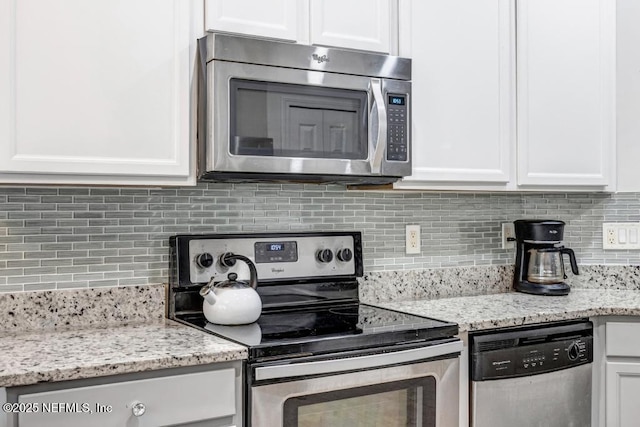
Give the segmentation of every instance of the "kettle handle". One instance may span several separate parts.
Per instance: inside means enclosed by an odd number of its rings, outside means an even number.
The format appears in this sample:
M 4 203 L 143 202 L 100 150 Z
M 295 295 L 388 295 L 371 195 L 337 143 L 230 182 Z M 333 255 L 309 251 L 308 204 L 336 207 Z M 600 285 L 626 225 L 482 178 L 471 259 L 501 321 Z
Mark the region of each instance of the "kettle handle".
M 209 283 L 201 288 L 199 292 L 200 296 L 202 296 L 209 304 L 213 305 L 217 302 L 217 298 L 215 294 L 212 290 L 213 282 L 213 278 Z
M 574 251 L 572 249 L 562 247 L 564 248 L 560 248 L 561 250 L 561 254 L 568 254 L 569 256 L 570 263 L 573 274 L 577 275 L 579 274 L 578 269 L 578 267 Z
M 230 252 L 226 252 L 220 256 L 220 263 L 225 266 L 231 266 L 238 260 L 242 261 L 248 265 L 250 272 L 250 281 L 249 285 L 254 289 L 256 289 L 258 284 L 258 279 L 257 270 L 255 264 L 247 257 L 242 255 L 234 254 Z

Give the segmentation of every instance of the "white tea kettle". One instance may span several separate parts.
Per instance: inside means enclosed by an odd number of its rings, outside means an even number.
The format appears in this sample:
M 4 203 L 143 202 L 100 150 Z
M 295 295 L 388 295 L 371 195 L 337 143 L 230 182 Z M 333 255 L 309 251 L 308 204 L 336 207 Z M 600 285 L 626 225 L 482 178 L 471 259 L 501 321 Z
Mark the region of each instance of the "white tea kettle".
M 225 253 L 219 259 L 221 264 L 228 267 L 234 265 L 236 260 L 241 260 L 249 266 L 250 274 L 250 279 L 249 283 L 237 280 L 237 274 L 232 272 L 228 274 L 228 280 L 214 284 L 214 277 L 210 280 L 208 284 L 201 288 L 200 295 L 204 298 L 203 305 L 203 311 L 206 318 L 211 323 L 223 325 L 240 325 L 253 323 L 259 318 L 262 308 L 262 302 L 256 290 L 258 281 L 256 268 L 253 262 L 247 257 L 230 253 Z

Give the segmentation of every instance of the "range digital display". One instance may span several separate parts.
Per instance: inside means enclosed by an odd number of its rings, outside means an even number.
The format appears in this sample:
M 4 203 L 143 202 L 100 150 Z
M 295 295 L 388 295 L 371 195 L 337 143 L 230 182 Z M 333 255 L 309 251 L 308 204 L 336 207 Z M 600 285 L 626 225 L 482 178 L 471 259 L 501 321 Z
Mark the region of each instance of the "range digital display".
M 405 105 L 405 97 L 399 96 L 389 96 L 389 104 L 392 105 Z
M 254 244 L 255 256 L 255 263 L 274 263 L 295 262 L 298 260 L 297 241 L 266 241 L 264 242 L 257 242 Z

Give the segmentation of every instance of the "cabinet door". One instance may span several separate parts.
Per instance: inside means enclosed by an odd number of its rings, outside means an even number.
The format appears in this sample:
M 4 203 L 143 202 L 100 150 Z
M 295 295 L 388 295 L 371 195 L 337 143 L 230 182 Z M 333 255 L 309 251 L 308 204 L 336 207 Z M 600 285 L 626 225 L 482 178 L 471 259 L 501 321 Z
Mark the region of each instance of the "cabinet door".
M 202 1 L 160 0 L 132 0 L 127 2 L 67 0 L 0 0 L 0 155 L 0 181 L 63 183 L 126 182 L 128 177 L 141 177 L 155 183 L 191 183 L 191 151 L 192 123 L 190 113 L 193 64 L 197 31 L 202 29 Z
M 393 33 L 397 31 L 397 0 L 311 0 L 310 7 L 310 40 L 311 44 L 342 47 L 389 53 L 394 53 L 393 43 L 398 39 Z
M 308 18 L 305 13 L 307 8 L 303 1 L 297 0 L 205 0 L 205 26 L 207 30 L 236 33 L 294 41 L 307 38 L 302 34 L 309 29 L 304 22 Z
M 506 185 L 511 179 L 511 145 L 514 139 L 514 115 L 515 95 L 513 37 L 514 8 L 510 0 L 416 0 L 400 2 L 400 55 L 412 57 L 412 116 L 413 174 L 397 186 L 410 185 L 414 182 L 456 183 L 459 188 L 465 183 Z
M 616 137 L 617 159 L 616 170 L 617 174 L 616 187 L 617 192 L 640 192 L 640 169 L 637 162 L 640 157 L 640 120 L 638 120 L 638 111 L 640 111 L 640 51 L 637 47 L 640 39 L 640 3 L 636 0 L 617 0 L 616 22 L 617 68 L 616 78 L 617 94 L 616 118 L 617 128 Z
M 208 420 L 208 425 L 219 426 L 223 423 L 228 426 L 237 415 L 236 392 L 236 371 L 231 368 L 212 371 L 98 385 L 19 395 L 18 402 L 38 407 L 38 411 L 18 414 L 18 423 L 20 427 L 82 427 L 94 425 L 111 426 L 157 426 L 182 425 Z M 209 398 L 213 389 L 217 390 L 215 398 Z
M 638 405 L 638 396 L 640 396 L 640 363 L 624 362 L 606 362 L 606 427 L 633 427 L 637 426 L 640 419 L 640 405 Z
M 615 2 L 608 0 L 517 0 L 518 146 L 518 185 L 604 186 L 612 183 L 613 162 L 615 158 Z

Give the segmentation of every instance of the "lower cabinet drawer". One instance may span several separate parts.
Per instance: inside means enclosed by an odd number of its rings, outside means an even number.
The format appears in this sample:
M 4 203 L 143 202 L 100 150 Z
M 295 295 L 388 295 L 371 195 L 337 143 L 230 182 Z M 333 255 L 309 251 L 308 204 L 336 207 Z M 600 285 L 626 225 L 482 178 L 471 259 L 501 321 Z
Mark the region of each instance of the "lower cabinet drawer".
M 640 323 L 628 322 L 606 322 L 606 356 L 635 357 L 640 356 L 640 332 Z
M 236 413 L 235 398 L 235 369 L 222 369 L 213 371 L 115 383 L 20 395 L 18 401 L 25 408 L 37 409 L 37 412 L 21 412 L 17 421 L 20 427 L 68 427 L 107 426 L 151 427 L 190 423 L 200 421 L 232 416 Z

